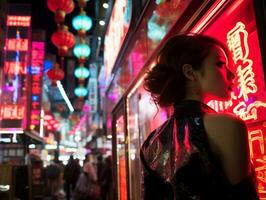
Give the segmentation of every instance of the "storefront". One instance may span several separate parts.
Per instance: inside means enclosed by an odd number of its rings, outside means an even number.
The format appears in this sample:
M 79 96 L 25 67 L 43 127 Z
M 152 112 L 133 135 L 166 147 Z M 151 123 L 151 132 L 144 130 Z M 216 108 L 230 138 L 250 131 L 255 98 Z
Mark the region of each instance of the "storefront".
M 226 102 L 208 101 L 210 106 L 219 111 L 229 111 L 246 121 L 248 127 L 251 158 L 255 168 L 258 181 L 258 190 L 261 199 L 266 199 L 265 162 L 265 152 L 264 135 L 266 131 L 266 93 L 265 89 L 266 59 L 265 55 L 266 39 L 262 37 L 265 33 L 265 6 L 263 2 L 249 0 L 229 1 L 221 0 L 200 2 L 196 1 L 176 1 L 149 1 L 146 6 L 138 22 L 137 27 L 127 42 L 127 49 L 115 62 L 119 67 L 114 75 L 106 94 L 107 99 L 112 108 L 112 131 L 114 170 L 117 192 L 116 199 L 142 199 L 142 173 L 139 152 L 140 147 L 147 135 L 167 118 L 170 112 L 166 110 L 161 110 L 151 103 L 150 97 L 142 86 L 145 71 L 153 65 L 157 52 L 166 39 L 172 35 L 185 32 L 200 33 L 212 36 L 227 44 L 232 53 L 235 64 L 234 70 L 236 74 L 235 90 L 230 101 Z

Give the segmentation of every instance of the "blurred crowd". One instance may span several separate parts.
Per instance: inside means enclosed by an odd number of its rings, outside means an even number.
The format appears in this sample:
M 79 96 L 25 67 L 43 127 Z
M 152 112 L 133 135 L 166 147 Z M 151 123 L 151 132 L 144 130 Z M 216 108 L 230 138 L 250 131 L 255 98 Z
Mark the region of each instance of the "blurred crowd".
M 80 164 L 79 159 L 75 159 L 72 155 L 69 158 L 68 163 L 64 165 L 56 159 L 48 166 L 45 169 L 45 196 L 42 200 L 110 200 L 109 192 L 111 185 L 112 174 L 111 169 L 111 156 L 104 158 L 100 155 L 97 158 L 97 162 L 93 163 L 88 154 L 86 156 L 82 166 Z

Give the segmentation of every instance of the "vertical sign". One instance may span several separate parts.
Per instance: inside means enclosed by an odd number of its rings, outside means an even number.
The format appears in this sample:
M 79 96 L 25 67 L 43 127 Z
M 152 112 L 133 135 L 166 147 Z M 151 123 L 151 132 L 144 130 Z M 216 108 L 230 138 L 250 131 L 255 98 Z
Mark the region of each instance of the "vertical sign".
M 242 1 L 243 2 L 233 1 L 231 5 L 217 18 L 213 20 L 215 23 L 209 25 L 203 32 L 203 33 L 214 37 L 226 44 L 231 52 L 234 63 L 231 67 L 235 74 L 235 78 L 234 89 L 231 95 L 231 99 L 227 102 L 215 101 L 210 101 L 209 105 L 217 111 L 222 112 L 226 111 L 232 113 L 246 122 L 248 128 L 248 132 L 250 155 L 251 160 L 255 168 L 257 179 L 259 195 L 261 199 L 266 199 L 266 145 L 266 94 L 265 87 L 266 87 L 262 61 L 256 23 L 255 19 L 253 2 L 252 0 Z M 209 16 L 208 12 L 205 16 Z M 203 24 L 198 24 L 202 27 Z
M 91 64 L 90 67 L 90 71 L 91 77 L 90 77 L 88 86 L 89 90 L 89 95 L 88 99 L 90 107 L 90 113 L 96 113 L 97 111 L 98 94 L 98 88 L 97 71 L 97 65 L 93 64 Z
M 41 107 L 42 87 L 42 81 L 43 73 L 44 67 L 43 69 L 44 57 L 44 53 L 45 55 L 44 48 L 44 42 L 38 41 L 33 41 L 32 43 L 31 56 L 31 66 L 30 70 L 31 80 L 31 104 L 30 125 L 30 130 L 35 133 L 39 134 L 40 130 L 40 123 Z
M 28 88 L 28 77 L 27 68 L 29 61 L 30 50 L 29 46 L 30 44 L 31 26 L 30 28 L 31 20 L 31 16 L 27 16 L 30 12 L 30 6 L 23 6 L 23 8 L 16 5 L 9 5 L 9 15 L 7 16 L 6 27 L 6 34 L 4 52 L 4 65 L 3 72 L 2 89 L 2 93 L 0 97 L 0 131 L 13 133 L 15 131 L 21 131 L 26 128 L 27 120 L 27 102 L 28 100 L 27 93 L 29 93 Z M 13 13 L 19 11 L 16 9 L 22 9 L 25 15 L 14 15 Z

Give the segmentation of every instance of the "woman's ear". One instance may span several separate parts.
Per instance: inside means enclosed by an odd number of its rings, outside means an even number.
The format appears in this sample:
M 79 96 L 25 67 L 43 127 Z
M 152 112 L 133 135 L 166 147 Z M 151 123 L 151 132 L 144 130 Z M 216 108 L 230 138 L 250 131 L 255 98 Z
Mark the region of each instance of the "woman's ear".
M 184 64 L 182 67 L 183 74 L 184 74 L 186 78 L 192 81 L 196 80 L 195 72 L 194 71 L 192 65 L 188 64 Z

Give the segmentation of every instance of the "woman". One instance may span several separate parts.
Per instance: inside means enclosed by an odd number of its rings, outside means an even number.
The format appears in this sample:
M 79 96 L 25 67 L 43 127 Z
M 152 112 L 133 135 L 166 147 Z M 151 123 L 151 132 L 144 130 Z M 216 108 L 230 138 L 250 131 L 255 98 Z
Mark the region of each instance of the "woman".
M 155 103 L 162 107 L 174 105 L 174 113 L 165 123 L 150 134 L 144 143 L 141 150 L 141 156 L 144 169 L 144 199 L 148 199 L 205 200 L 227 200 L 231 199 L 252 200 L 258 199 L 254 179 L 253 169 L 250 164 L 246 125 L 243 121 L 229 114 L 219 114 L 203 103 L 208 99 L 229 100 L 232 90 L 234 75 L 229 69 L 233 63 L 228 50 L 222 43 L 210 37 L 201 35 L 176 35 L 168 40 L 159 53 L 156 65 L 147 74 L 144 85 L 145 89 L 150 92 Z
M 74 192 L 74 200 L 98 200 L 100 195 L 100 188 L 97 183 L 97 176 L 95 168 L 90 162 L 86 162 L 83 167 L 83 173 L 80 174 L 78 178 Z

